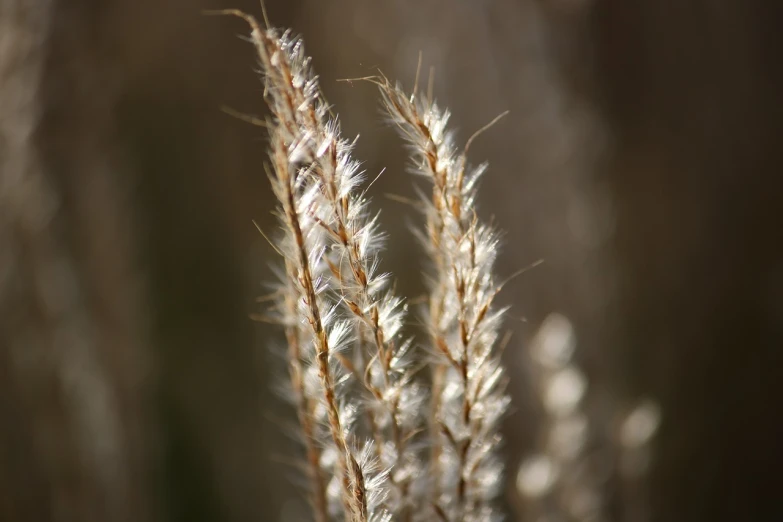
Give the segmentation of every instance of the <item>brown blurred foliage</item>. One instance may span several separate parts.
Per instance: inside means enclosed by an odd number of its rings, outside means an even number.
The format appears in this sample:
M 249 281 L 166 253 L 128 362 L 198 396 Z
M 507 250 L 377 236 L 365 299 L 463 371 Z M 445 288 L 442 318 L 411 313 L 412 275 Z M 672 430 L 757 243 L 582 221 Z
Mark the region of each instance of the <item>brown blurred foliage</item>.
M 783 236 L 780 217 L 783 120 L 778 3 L 766 1 L 582 0 L 268 0 L 272 22 L 304 35 L 327 97 L 340 113 L 346 135 L 362 134 L 357 153 L 371 174 L 387 169 L 371 190 L 392 239 L 383 263 L 398 276 L 400 292 L 414 298 L 422 291 L 420 263 L 412 262 L 411 211 L 385 194 L 414 195 L 402 148 L 380 118 L 375 90 L 368 84 L 335 82 L 381 71 L 411 85 L 421 50 L 425 71 L 434 66 L 436 97 L 452 109 L 463 140 L 506 108 L 512 115 L 479 139 L 470 152 L 475 161 L 490 160 L 479 207 L 508 233 L 500 269 L 507 275 L 541 257 L 545 264 L 515 280 L 506 295 L 516 336 L 507 354 L 518 411 L 506 421 L 510 474 L 530 441 L 533 426 L 523 351 L 536 326 L 553 310 L 573 320 L 596 399 L 650 394 L 659 397 L 665 414 L 650 482 L 653 520 L 770 520 L 782 517 L 776 481 L 782 470 L 780 405 L 783 337 Z M 279 363 L 265 348 L 279 333 L 249 321 L 275 253 L 256 232 L 252 219 L 270 231 L 272 198 L 264 175 L 264 131 L 221 113 L 223 104 L 250 114 L 264 111 L 251 47 L 234 37 L 247 31 L 238 20 L 202 17 L 203 8 L 238 7 L 260 15 L 259 5 L 251 0 L 0 0 L 0 520 L 108 521 L 139 520 L 237 521 L 297 519 L 297 499 L 280 419 L 287 413 L 271 395 Z

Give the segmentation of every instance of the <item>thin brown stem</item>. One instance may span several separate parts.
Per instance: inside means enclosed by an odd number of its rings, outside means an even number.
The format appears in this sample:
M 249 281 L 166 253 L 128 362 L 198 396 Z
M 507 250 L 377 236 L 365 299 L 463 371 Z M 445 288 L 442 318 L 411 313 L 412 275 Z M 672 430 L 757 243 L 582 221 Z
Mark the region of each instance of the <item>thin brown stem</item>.
M 303 293 L 302 298 L 308 309 L 308 321 L 312 330 L 320 381 L 322 386 L 331 436 L 338 450 L 338 467 L 342 480 L 346 503 L 349 511 L 356 513 L 366 512 L 366 506 L 363 510 L 359 505 L 363 500 L 353 496 L 348 475 L 348 459 L 351 455 L 349 445 L 344 435 L 335 393 L 333 376 L 329 364 L 329 352 L 328 336 L 322 322 L 321 312 L 314 286 L 308 253 L 297 210 L 296 193 L 288 159 L 287 146 L 279 135 L 273 137 L 272 145 L 274 170 L 278 183 L 277 187 L 278 197 L 282 204 L 286 223 L 296 245 L 298 281 Z
M 321 469 L 320 463 L 321 451 L 317 444 L 313 414 L 314 405 L 305 392 L 304 387 L 300 327 L 296 324 L 287 324 L 285 330 L 289 357 L 289 374 L 296 401 L 297 416 L 302 429 L 307 458 L 307 468 L 310 481 L 310 499 L 313 509 L 315 522 L 328 522 L 328 510 L 326 492 L 326 482 Z M 286 315 L 291 318 L 296 318 L 297 314 L 296 297 L 299 293 L 292 287 L 285 297 Z M 291 262 L 286 261 L 286 271 L 291 281 L 295 280 L 296 270 Z

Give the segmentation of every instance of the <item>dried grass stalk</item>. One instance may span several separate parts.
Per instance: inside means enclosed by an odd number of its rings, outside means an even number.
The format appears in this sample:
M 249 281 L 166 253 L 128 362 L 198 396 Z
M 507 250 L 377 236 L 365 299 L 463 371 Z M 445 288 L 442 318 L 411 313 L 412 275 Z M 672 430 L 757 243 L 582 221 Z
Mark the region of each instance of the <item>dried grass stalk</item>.
M 498 235 L 492 227 L 479 221 L 475 210 L 476 184 L 487 165 L 472 168 L 467 164 L 466 153 L 470 143 L 461 151 L 454 144 L 453 134 L 446 129 L 450 113 L 442 111 L 430 100 L 414 92 L 408 95 L 384 78 L 379 83 L 385 106 L 390 117 L 410 146 L 414 172 L 427 178 L 432 183 L 432 197 L 425 200 L 426 232 L 422 237 L 435 269 L 429 302 L 429 320 L 432 349 L 437 358 L 434 365 L 433 411 L 429 413 L 433 425 L 432 488 L 436 514 L 442 519 L 452 521 L 491 520 L 498 516 L 492 502 L 501 485 L 502 466 L 495 449 L 500 441 L 499 422 L 510 402 L 505 390 L 505 378 L 496 347 L 502 312 L 492 305 L 500 287 L 494 280 L 493 267 L 498 250 Z
M 500 463 L 496 456 L 499 420 L 507 406 L 503 373 L 495 348 L 501 312 L 492 305 L 499 288 L 491 275 L 498 244 L 496 231 L 478 221 L 474 210 L 475 184 L 483 168 L 470 169 L 444 129 L 449 116 L 415 95 L 408 97 L 385 81 L 379 82 L 389 113 L 411 143 L 418 171 L 433 181 L 433 195 L 427 211 L 427 247 L 437 273 L 430 300 L 431 336 L 437 382 L 430 412 L 426 394 L 416 379 L 412 343 L 401 338 L 405 306 L 389 287 L 390 276 L 378 272 L 378 257 L 384 239 L 360 185 L 365 179 L 351 156 L 353 144 L 341 138 L 338 121 L 330 116 L 300 40 L 270 28 L 261 28 L 252 17 L 233 10 L 219 12 L 247 20 L 265 79 L 265 99 L 270 108 L 270 180 L 280 206 L 278 213 L 284 234 L 274 244 L 285 260 L 285 273 L 277 291 L 276 318 L 285 325 L 292 395 L 305 441 L 313 511 L 317 522 L 342 518 L 349 521 L 431 520 L 435 517 L 450 521 L 495 520 L 498 515 L 493 503 L 500 481 Z M 412 441 L 422 432 L 425 415 L 435 431 L 431 463 Z M 327 430 L 331 442 L 315 444 Z
M 340 143 L 337 125 L 328 121 L 326 104 L 319 98 L 317 78 L 312 75 L 300 41 L 270 28 L 264 29 L 251 17 L 237 11 L 223 11 L 244 18 L 252 28 L 251 36 L 265 77 L 265 97 L 273 117 L 267 125 L 270 131 L 271 184 L 280 205 L 279 216 L 284 233 L 276 246 L 286 260 L 287 283 L 278 290 L 284 301 L 280 307 L 290 315 L 282 317 L 288 328 L 289 349 L 298 361 L 292 361 L 291 372 L 293 386 L 298 397 L 300 422 L 307 434 L 313 505 L 317 520 L 328 520 L 324 498 L 334 506 L 342 503 L 344 520 L 362 522 L 384 518 L 385 473 L 377 473 L 377 465 L 371 458 L 372 446 L 369 442 L 360 450 L 351 438 L 353 419 L 358 408 L 354 401 L 340 395 L 341 380 L 352 378 L 337 365 L 338 353 L 347 348 L 352 340 L 350 322 L 339 317 L 333 294 L 336 282 L 331 280 L 323 266 L 331 264 L 326 255 L 329 242 L 323 222 L 314 211 L 323 201 L 321 195 L 326 189 L 322 168 L 323 140 L 328 138 L 331 145 Z M 324 410 L 333 445 L 319 454 L 311 438 L 314 434 L 312 419 L 319 419 L 318 409 L 310 407 L 319 387 L 318 405 Z M 302 324 L 307 324 L 313 348 L 308 370 L 301 366 L 302 352 L 289 344 L 298 340 Z M 324 488 L 322 466 L 329 463 L 333 455 L 336 461 L 336 485 Z M 307 372 L 317 374 L 319 386 L 308 386 L 302 375 Z M 297 303 L 295 311 L 290 303 Z

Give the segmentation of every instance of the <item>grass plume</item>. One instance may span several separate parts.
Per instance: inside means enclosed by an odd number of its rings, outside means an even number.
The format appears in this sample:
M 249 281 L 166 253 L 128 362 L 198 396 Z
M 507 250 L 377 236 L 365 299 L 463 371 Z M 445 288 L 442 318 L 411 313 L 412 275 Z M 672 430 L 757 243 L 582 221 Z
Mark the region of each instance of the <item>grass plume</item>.
M 431 349 L 438 357 L 434 364 L 432 409 L 430 413 L 432 440 L 432 499 L 441 518 L 451 521 L 491 520 L 495 517 L 493 501 L 499 490 L 502 467 L 495 450 L 500 440 L 498 423 L 510 403 L 505 391 L 505 379 L 497 348 L 502 311 L 492 306 L 500 287 L 495 281 L 493 270 L 499 244 L 498 235 L 494 229 L 478 219 L 475 208 L 477 181 L 487 166 L 470 167 L 466 155 L 470 142 L 461 150 L 454 145 L 453 135 L 448 128 L 449 112 L 441 111 L 431 99 L 414 93 L 409 95 L 383 78 L 379 84 L 386 110 L 402 136 L 407 140 L 413 159 L 413 172 L 429 180 L 432 186 L 431 197 L 425 201 L 426 225 L 424 243 L 434 266 L 434 282 L 430 288 L 429 315 Z
M 434 283 L 430 289 L 428 350 L 437 356 L 430 361 L 414 351 L 414 343 L 401 337 L 405 316 L 404 301 L 392 291 L 391 276 L 377 271 L 384 238 L 362 187 L 364 177 L 352 155 L 353 143 L 342 138 L 337 118 L 331 116 L 301 41 L 290 34 L 258 24 L 254 18 L 234 9 L 215 13 L 238 16 L 250 24 L 251 36 L 265 80 L 264 96 L 272 116 L 264 125 L 270 133 L 270 164 L 268 173 L 278 204 L 277 214 L 283 231 L 273 244 L 284 259 L 284 274 L 275 295 L 274 316 L 285 327 L 291 393 L 304 439 L 313 518 L 318 522 L 345 520 L 351 522 L 407 520 L 488 521 L 500 517 L 494 503 L 499 487 L 502 466 L 497 456 L 499 420 L 508 407 L 503 369 L 496 348 L 502 311 L 493 306 L 499 287 L 492 272 L 499 242 L 495 229 L 479 221 L 475 210 L 476 182 L 485 167 L 471 168 L 466 159 L 467 146 L 459 152 L 447 130 L 448 114 L 415 92 L 410 97 L 384 79 L 378 80 L 386 109 L 410 145 L 416 172 L 430 179 L 433 193 L 426 206 L 425 246 L 434 266 Z M 430 395 L 415 371 L 426 361 L 433 367 Z M 420 437 L 433 449 L 429 453 L 418 450 Z

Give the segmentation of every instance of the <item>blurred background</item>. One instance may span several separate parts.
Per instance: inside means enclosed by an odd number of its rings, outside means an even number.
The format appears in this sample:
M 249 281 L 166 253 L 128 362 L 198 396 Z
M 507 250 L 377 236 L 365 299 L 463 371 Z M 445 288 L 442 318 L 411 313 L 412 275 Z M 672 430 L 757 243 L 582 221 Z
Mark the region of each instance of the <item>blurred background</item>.
M 645 396 L 657 402 L 662 413 L 646 473 L 633 492 L 601 478 L 603 520 L 702 521 L 783 520 L 779 479 L 783 463 L 783 232 L 781 228 L 783 129 L 780 4 L 763 0 L 627 0 L 266 0 L 271 22 L 303 35 L 328 99 L 340 114 L 345 136 L 361 135 L 356 153 L 371 176 L 387 169 L 370 190 L 390 238 L 382 266 L 397 275 L 399 293 L 414 299 L 424 291 L 411 228 L 419 223 L 416 213 L 391 195 L 416 197 L 403 149 L 380 115 L 377 93 L 369 83 L 336 81 L 382 72 L 411 88 L 420 51 L 424 76 L 433 68 L 435 97 L 453 111 L 461 142 L 505 109 L 509 114 L 471 146 L 471 159 L 491 162 L 480 192 L 479 212 L 507 232 L 499 272 L 507 276 L 541 258 L 545 263 L 515 279 L 503 294 L 514 336 L 505 353 L 515 407 L 505 424 L 510 520 L 532 520 L 515 484 L 516 469 L 539 442 L 546 414 L 539 405 L 528 347 L 547 316 L 565 317 L 576 342 L 575 359 L 589 382 L 583 406 L 597 427 L 597 445 L 623 411 Z M 273 234 L 272 198 L 264 172 L 265 131 L 225 114 L 220 107 L 263 116 L 262 86 L 241 20 L 201 16 L 201 9 L 236 7 L 261 16 L 256 0 L 0 0 L 0 521 L 136 521 L 241 522 L 304 519 L 284 426 L 290 415 L 273 393 L 283 365 L 267 349 L 282 338 L 276 328 L 250 321 L 277 257 L 251 221 Z

